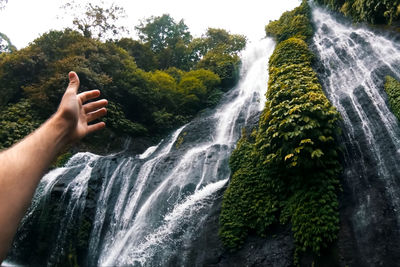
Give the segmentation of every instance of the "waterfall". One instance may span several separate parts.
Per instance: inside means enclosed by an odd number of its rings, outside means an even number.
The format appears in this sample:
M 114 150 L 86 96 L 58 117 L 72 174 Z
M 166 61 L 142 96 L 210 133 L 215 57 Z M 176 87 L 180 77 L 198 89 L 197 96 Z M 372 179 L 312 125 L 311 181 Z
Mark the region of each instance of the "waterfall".
M 321 80 L 328 97 L 341 114 L 343 119 L 343 133 L 340 142 L 343 146 L 344 158 L 342 206 L 341 211 L 341 231 L 339 235 L 339 243 L 347 261 L 355 266 L 390 266 L 394 262 L 399 262 L 400 198 L 400 124 L 388 108 L 387 96 L 384 90 L 384 75 L 391 75 L 398 79 L 400 78 L 400 46 L 389 38 L 362 27 L 355 27 L 348 23 L 339 21 L 324 10 L 314 6 L 312 14 L 316 30 L 313 47 L 322 66 Z
M 236 87 L 225 94 L 216 109 L 205 111 L 191 122 L 178 129 L 155 146 L 148 148 L 143 154 L 132 157 L 121 154 L 99 156 L 88 153 L 77 153 L 64 168 L 56 169 L 45 176 L 38 188 L 31 208 L 25 217 L 15 240 L 10 258 L 21 263 L 33 262 L 39 264 L 56 265 L 72 242 L 81 242 L 81 233 L 77 226 L 88 219 L 92 221 L 86 245 L 82 245 L 88 266 L 166 266 L 174 257 L 187 258 L 187 244 L 195 237 L 208 214 L 208 210 L 214 202 L 217 194 L 227 182 L 230 175 L 228 163 L 230 154 L 240 136 L 241 128 L 256 117 L 264 106 L 268 75 L 267 63 L 275 45 L 271 39 L 265 39 L 258 42 L 250 43 L 242 54 L 242 62 L 239 81 Z M 42 227 L 46 232 L 37 232 L 36 228 L 47 208 L 51 204 L 55 205 L 61 217 L 54 216 L 54 222 Z M 33 255 L 27 244 L 42 239 L 41 235 L 49 235 L 47 249 L 40 255 Z

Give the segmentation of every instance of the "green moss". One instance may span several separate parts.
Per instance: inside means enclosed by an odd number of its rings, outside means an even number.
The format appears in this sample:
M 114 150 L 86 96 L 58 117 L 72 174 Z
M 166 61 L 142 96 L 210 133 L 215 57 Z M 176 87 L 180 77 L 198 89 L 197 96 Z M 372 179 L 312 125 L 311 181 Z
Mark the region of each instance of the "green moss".
M 278 68 L 284 65 L 293 64 L 311 64 L 313 57 L 312 53 L 309 50 L 307 45 L 304 40 L 294 37 L 293 37 L 279 43 L 275 49 L 275 53 L 273 53 L 269 60 L 269 66 L 274 68 Z
M 254 148 L 253 142 L 244 134 L 239 142 L 230 159 L 230 164 L 233 174 L 229 186 L 224 194 L 220 219 L 220 229 L 219 234 L 224 245 L 231 250 L 235 250 L 243 244 L 249 231 L 254 231 L 263 237 L 266 233 L 267 226 L 277 222 L 277 214 L 280 202 L 278 192 L 282 186 L 279 181 L 271 179 L 270 176 L 266 175 L 267 169 L 258 167 L 258 155 Z
M 57 158 L 55 162 L 52 166 L 52 167 L 56 168 L 63 167 L 73 155 L 72 153 L 68 151 L 69 152 L 64 153 L 57 157 Z
M 262 236 L 268 234 L 269 227 L 278 223 L 291 225 L 296 245 L 295 258 L 296 264 L 301 253 L 310 253 L 318 258 L 322 248 L 326 247 L 335 240 L 339 228 L 337 192 L 339 188 L 338 176 L 341 169 L 338 159 L 338 149 L 335 139 L 339 131 L 337 123 L 341 117 L 325 96 L 316 74 L 311 66 L 313 57 L 306 43 L 309 36 L 297 37 L 298 33 L 293 33 L 279 43 L 269 61 L 269 79 L 266 106 L 260 118 L 258 130 L 249 137 L 244 133 L 230 159 L 230 165 L 233 174 L 229 185 L 224 195 L 220 220 L 220 236 L 224 244 L 231 250 L 239 248 L 249 232 L 254 232 Z M 308 5 L 304 3 L 292 13 L 308 13 Z M 281 18 L 278 22 L 291 23 Z M 307 29 L 307 24 L 299 26 Z
M 278 42 L 280 42 L 290 38 L 291 37 L 296 37 L 301 39 L 306 40 L 310 39 L 313 34 L 312 25 L 309 23 L 310 9 L 306 1 L 303 1 L 301 5 L 293 10 L 283 13 L 279 20 L 270 22 L 265 28 L 267 35 L 275 37 Z
M 342 13 L 346 16 L 351 17 L 354 21 L 359 22 L 366 22 L 374 24 L 386 24 L 390 25 L 394 22 L 400 20 L 400 11 L 399 13 L 400 1 L 398 0 L 385 1 L 377 0 L 316 0 L 316 2 L 325 5 L 334 10 Z
M 175 145 L 176 149 L 179 149 L 182 144 L 184 141 L 184 136 L 188 135 L 187 134 L 187 132 L 184 132 L 183 134 L 178 137 Z
M 385 90 L 389 98 L 389 104 L 392 111 L 396 117 L 400 120 L 400 82 L 390 76 L 387 76 L 386 79 L 385 86 Z

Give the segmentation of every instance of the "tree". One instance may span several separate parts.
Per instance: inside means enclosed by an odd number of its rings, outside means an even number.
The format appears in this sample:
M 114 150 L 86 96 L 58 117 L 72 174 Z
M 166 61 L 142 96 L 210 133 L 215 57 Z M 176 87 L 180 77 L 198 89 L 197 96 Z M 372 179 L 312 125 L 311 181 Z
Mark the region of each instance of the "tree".
M 242 35 L 235 34 L 231 34 L 227 31 L 223 29 L 209 28 L 208 29 L 204 38 L 207 49 L 208 50 L 214 49 L 221 50 L 221 52 L 226 53 L 233 55 L 241 51 L 246 45 L 246 37 Z
M 126 28 L 122 26 L 117 26 L 118 19 L 126 17 L 125 11 L 122 7 L 118 6 L 113 3 L 109 7 L 105 7 L 104 1 L 101 1 L 100 5 L 90 3 L 90 2 L 85 5 L 83 14 L 75 11 L 82 9 L 81 5 L 75 1 L 71 1 L 62 6 L 62 8 L 69 12 L 74 16 L 73 23 L 75 29 L 81 32 L 85 37 L 89 37 L 96 38 L 102 40 L 116 39 L 115 37 L 119 35 L 124 32 L 128 32 Z
M 138 32 L 140 40 L 146 44 L 149 44 L 150 48 L 157 54 L 160 69 L 166 69 L 170 67 L 175 67 L 186 70 L 190 69 L 192 60 L 191 53 L 190 44 L 192 37 L 186 24 L 181 19 L 177 24 L 170 15 L 166 14 L 156 17 L 153 16 L 142 21 L 135 28 Z
M 200 60 L 196 67 L 205 69 L 210 70 L 215 73 L 220 77 L 221 81 L 221 87 L 224 89 L 228 89 L 235 85 L 239 77 L 239 68 L 240 58 L 236 55 L 232 55 L 213 50 L 211 50 Z
M 179 40 L 182 40 L 184 44 L 188 44 L 192 38 L 187 26 L 184 22 L 182 18 L 177 24 L 172 17 L 168 14 L 164 14 L 164 15 L 156 17 L 153 16 L 142 21 L 141 21 L 139 25 L 135 27 L 139 34 L 139 38 L 144 42 L 149 42 L 153 51 L 158 52 L 166 48 L 166 47 L 175 45 Z
M 116 44 L 126 50 L 129 54 L 129 55 L 133 56 L 138 67 L 146 71 L 151 71 L 157 69 L 158 65 L 158 61 L 156 56 L 154 52 L 150 48 L 149 44 L 143 44 L 142 42 L 130 39 L 131 38 L 122 38 L 116 42 Z

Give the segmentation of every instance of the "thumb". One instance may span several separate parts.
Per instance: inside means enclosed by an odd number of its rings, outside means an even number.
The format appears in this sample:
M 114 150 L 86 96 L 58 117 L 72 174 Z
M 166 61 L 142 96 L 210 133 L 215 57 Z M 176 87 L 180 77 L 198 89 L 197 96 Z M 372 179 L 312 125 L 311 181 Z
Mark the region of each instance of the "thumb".
M 72 71 L 68 73 L 69 80 L 69 84 L 67 90 L 73 90 L 74 93 L 77 93 L 80 83 L 78 75 L 74 72 Z

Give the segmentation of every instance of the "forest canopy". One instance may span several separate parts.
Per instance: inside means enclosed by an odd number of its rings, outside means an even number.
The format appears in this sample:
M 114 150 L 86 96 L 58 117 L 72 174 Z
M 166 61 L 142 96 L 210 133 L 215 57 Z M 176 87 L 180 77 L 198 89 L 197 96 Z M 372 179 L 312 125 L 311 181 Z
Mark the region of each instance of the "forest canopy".
M 237 80 L 240 61 L 238 54 L 246 45 L 246 38 L 241 35 L 231 34 L 225 30 L 209 28 L 203 36 L 194 39 L 183 20 L 176 22 L 168 13 L 158 17 L 151 17 L 141 22 L 136 28 L 139 34 L 139 40 L 128 38 L 103 40 L 96 27 L 86 27 L 83 19 L 77 23 L 75 29 L 67 29 L 60 31 L 51 31 L 34 40 L 29 46 L 17 51 L 13 49 L 0 54 L 0 129 L 0 148 L 7 147 L 35 128 L 55 111 L 68 82 L 67 75 L 70 70 L 76 71 L 81 81 L 80 90 L 100 89 L 103 97 L 109 99 L 108 116 L 104 119 L 108 126 L 105 134 L 121 136 L 160 136 L 189 120 L 200 111 L 217 103 L 223 92 L 232 87 Z M 92 6 L 97 12 L 102 10 Z

